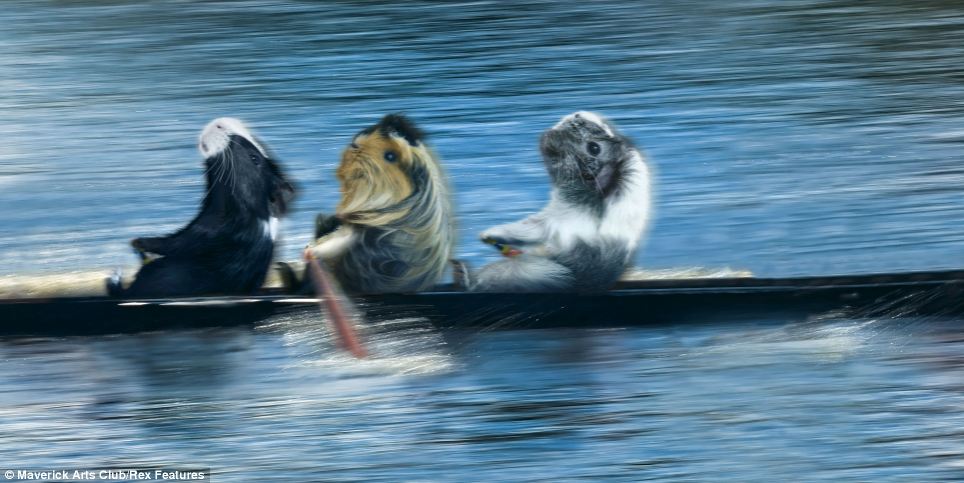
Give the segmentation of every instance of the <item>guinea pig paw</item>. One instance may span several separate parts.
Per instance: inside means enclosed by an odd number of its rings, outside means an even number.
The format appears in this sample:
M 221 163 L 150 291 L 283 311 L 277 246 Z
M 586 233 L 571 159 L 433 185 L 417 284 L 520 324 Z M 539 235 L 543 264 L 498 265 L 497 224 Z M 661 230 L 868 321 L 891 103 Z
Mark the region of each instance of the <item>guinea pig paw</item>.
M 492 245 L 499 245 L 507 243 L 504 238 L 487 233 L 483 233 L 480 237 L 481 241 L 484 243 Z
M 148 259 L 147 255 L 148 251 L 145 246 L 145 242 L 140 237 L 135 239 L 131 240 L 130 244 L 134 252 L 142 261 Z
M 105 286 L 108 296 L 115 297 L 120 297 L 123 293 L 122 273 L 119 269 L 115 269 L 108 278 L 105 279 Z
M 500 251 L 504 257 L 513 258 L 523 254 L 524 253 L 520 250 L 507 245 L 501 245 Z
M 316 216 L 315 223 L 315 238 L 320 238 L 333 232 L 341 226 L 341 220 L 335 216 L 328 215 L 321 213 Z
M 142 264 L 145 265 L 159 258 L 160 256 L 152 252 L 148 247 L 148 243 L 141 238 L 138 238 L 131 241 L 131 245 L 135 253 L 139 258 Z
M 455 288 L 462 290 L 469 290 L 472 284 L 470 274 L 470 270 L 466 262 L 456 259 L 450 259 L 449 262 L 452 267 L 453 284 Z

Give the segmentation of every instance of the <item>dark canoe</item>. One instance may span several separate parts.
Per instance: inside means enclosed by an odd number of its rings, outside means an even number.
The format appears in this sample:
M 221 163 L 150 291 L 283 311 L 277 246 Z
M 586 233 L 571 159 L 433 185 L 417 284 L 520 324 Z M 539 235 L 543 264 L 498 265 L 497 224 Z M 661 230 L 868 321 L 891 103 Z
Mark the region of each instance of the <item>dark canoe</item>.
M 370 321 L 404 317 L 425 317 L 441 328 L 504 329 L 559 327 L 603 327 L 767 319 L 783 320 L 835 313 L 849 317 L 964 316 L 964 271 L 945 271 L 869 275 L 791 278 L 728 278 L 634 281 L 620 282 L 613 290 L 596 294 L 465 293 L 442 285 L 430 293 L 367 295 L 354 299 Z M 213 297 L 158 300 L 120 300 L 103 297 L 38 298 L 0 300 L 0 335 L 33 335 L 44 336 L 125 333 L 162 330 L 254 324 L 275 314 L 318 310 L 316 299 L 267 291 L 253 297 Z

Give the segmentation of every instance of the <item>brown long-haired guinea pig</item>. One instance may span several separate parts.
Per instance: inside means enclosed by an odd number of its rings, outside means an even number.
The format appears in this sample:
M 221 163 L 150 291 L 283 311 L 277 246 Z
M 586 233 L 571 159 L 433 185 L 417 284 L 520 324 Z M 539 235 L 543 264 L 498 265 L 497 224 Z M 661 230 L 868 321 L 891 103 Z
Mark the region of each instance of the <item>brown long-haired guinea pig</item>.
M 452 252 L 455 238 L 454 221 L 445 175 L 435 154 L 425 143 L 425 136 L 412 121 L 400 114 L 391 114 L 356 135 L 343 153 L 336 175 L 341 185 L 342 197 L 334 217 L 320 219 L 315 244 L 309 248 L 316 257 L 328 262 L 335 276 L 346 290 L 355 293 L 389 293 L 420 291 L 432 287 L 442 276 Z

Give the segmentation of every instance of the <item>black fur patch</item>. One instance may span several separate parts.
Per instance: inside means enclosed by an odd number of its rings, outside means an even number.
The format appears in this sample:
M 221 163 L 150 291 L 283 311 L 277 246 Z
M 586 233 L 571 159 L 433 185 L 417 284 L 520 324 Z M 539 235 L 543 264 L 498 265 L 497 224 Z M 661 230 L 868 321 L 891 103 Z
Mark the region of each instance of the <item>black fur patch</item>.
M 317 239 L 333 232 L 342 225 L 342 220 L 336 216 L 320 213 L 316 216 L 315 223 L 315 228 L 314 237 Z
M 414 147 L 418 146 L 420 141 L 425 139 L 425 134 L 409 119 L 404 115 L 400 113 L 393 113 L 385 116 L 375 125 L 363 131 L 362 134 L 370 134 L 376 130 L 384 137 L 389 137 L 396 135 L 403 137 L 410 145 Z

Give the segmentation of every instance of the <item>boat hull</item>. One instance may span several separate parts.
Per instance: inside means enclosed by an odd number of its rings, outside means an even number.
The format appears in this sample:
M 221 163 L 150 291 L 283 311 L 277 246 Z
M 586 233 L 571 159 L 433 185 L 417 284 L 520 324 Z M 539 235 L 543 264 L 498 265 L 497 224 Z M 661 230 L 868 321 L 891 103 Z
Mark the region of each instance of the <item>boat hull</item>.
M 838 312 L 847 317 L 948 316 L 964 316 L 964 271 L 948 271 L 854 276 L 769 279 L 746 278 L 667 280 L 622 282 L 613 290 L 596 294 L 530 294 L 466 293 L 446 287 L 423 293 L 368 295 L 355 299 L 370 320 L 417 316 L 427 318 L 439 327 L 496 330 L 555 327 L 602 327 L 707 323 L 741 320 L 783 320 Z M 121 300 L 104 297 L 78 297 L 0 300 L 0 335 L 50 336 L 124 333 L 193 328 L 253 325 L 275 314 L 318 310 L 317 300 L 278 293 L 267 293 L 253 297 L 214 297 L 156 300 Z

